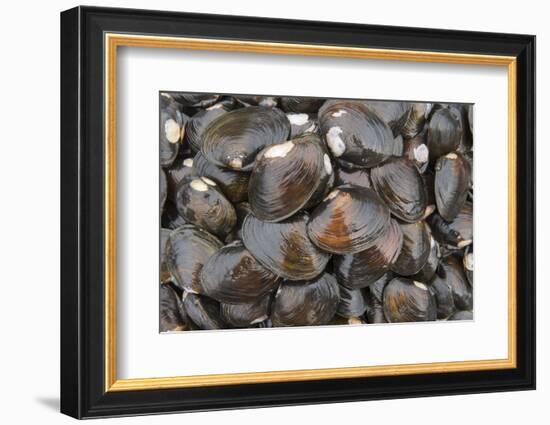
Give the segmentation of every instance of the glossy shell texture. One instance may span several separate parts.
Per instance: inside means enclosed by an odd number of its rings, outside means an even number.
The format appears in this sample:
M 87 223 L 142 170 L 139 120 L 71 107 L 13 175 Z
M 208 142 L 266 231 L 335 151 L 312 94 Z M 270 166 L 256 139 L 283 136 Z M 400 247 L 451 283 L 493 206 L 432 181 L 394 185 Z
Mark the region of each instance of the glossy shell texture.
M 438 212 L 445 220 L 452 221 L 458 214 L 466 200 L 471 182 L 471 170 L 469 162 L 459 153 L 453 152 L 439 158 L 435 166 L 435 177 L 434 186 L 435 200 Z
M 219 303 L 207 297 L 192 293 L 185 293 L 183 297 L 183 305 L 188 316 L 195 325 L 200 329 L 209 330 L 226 328 L 226 325 L 221 315 L 221 311 Z
M 427 226 L 423 221 L 412 223 L 405 223 L 401 224 L 401 228 L 403 235 L 403 241 L 400 253 L 391 267 L 392 271 L 403 276 L 410 276 L 419 272 L 424 266 L 429 256 L 431 248 L 430 239 L 430 233 Z
M 219 166 L 242 171 L 249 171 L 253 168 L 256 155 L 264 147 L 286 141 L 290 133 L 290 124 L 285 114 L 276 108 L 259 107 L 253 106 L 246 108 L 238 109 L 222 115 L 210 123 L 203 133 L 201 151 L 209 161 Z
M 462 127 L 459 117 L 447 108 L 441 108 L 434 112 L 429 121 L 427 132 L 427 143 L 431 156 L 434 160 L 440 157 L 457 150 L 459 146 L 462 135 Z
M 383 306 L 385 318 L 391 323 L 398 322 L 407 322 L 432 321 L 436 319 L 437 313 L 437 308 L 435 298 L 425 284 L 417 282 L 406 278 L 398 277 L 393 279 L 385 286 L 383 296 Z
M 221 315 L 224 321 L 235 327 L 247 327 L 261 323 L 269 318 L 269 311 L 271 303 L 271 294 L 267 294 L 247 303 L 237 304 L 221 304 Z

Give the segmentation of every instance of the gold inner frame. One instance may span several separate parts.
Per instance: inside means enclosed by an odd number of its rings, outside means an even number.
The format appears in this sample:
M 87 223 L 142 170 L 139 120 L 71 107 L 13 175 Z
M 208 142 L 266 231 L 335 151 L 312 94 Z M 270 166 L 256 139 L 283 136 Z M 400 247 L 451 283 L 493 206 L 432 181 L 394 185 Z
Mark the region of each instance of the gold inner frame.
M 512 56 L 500 56 L 349 47 L 204 39 L 106 33 L 104 41 L 105 51 L 105 209 L 105 354 L 105 391 L 125 391 L 260 383 L 400 375 L 423 373 L 438 373 L 516 368 L 516 255 L 517 251 L 516 214 L 516 58 Z M 130 379 L 118 379 L 116 371 L 117 354 L 116 295 L 116 207 L 116 146 L 117 50 L 118 46 L 241 52 L 383 60 L 502 66 L 507 68 L 508 76 L 508 297 L 508 357 L 503 359 L 371 366 L 244 373 L 239 373 Z

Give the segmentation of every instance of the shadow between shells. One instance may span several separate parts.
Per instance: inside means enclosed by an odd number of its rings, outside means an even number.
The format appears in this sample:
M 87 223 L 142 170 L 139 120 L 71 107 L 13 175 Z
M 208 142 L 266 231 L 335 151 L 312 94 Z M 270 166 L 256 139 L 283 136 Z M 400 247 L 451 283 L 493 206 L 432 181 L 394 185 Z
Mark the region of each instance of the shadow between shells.
M 455 104 L 286 97 L 161 92 L 159 97 L 160 117 L 160 297 L 159 324 L 160 332 L 325 325 L 358 325 L 445 320 L 472 320 L 473 314 L 473 105 Z

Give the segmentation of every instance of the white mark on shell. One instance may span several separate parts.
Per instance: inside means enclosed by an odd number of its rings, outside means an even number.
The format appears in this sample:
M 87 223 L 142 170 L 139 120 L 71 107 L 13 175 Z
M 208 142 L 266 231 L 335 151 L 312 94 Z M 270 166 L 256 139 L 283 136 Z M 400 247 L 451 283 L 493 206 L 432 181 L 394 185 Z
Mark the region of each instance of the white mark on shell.
M 201 177 L 202 180 L 206 183 L 211 186 L 216 186 L 216 183 L 212 180 L 207 177 Z
M 224 106 L 223 103 L 217 103 L 205 109 L 209 111 L 222 108 Z
M 306 133 L 314 132 L 316 130 L 316 126 L 317 128 L 315 121 L 311 126 L 306 129 L 305 132 Z
M 445 157 L 452 160 L 457 159 L 457 157 L 456 153 L 450 153 L 445 156 Z
M 169 94 L 165 93 L 161 93 L 161 96 L 171 99 L 172 98 Z
M 340 117 L 345 114 L 347 114 L 347 111 L 341 109 L 337 111 L 336 111 L 331 114 L 331 116 L 336 118 Z
M 420 289 L 427 291 L 428 290 L 427 286 L 423 283 L 417 281 L 413 281 L 414 285 Z
M 242 159 L 240 158 L 234 158 L 230 160 L 228 165 L 232 168 L 235 169 L 241 169 L 242 167 Z
M 325 197 L 323 201 L 329 201 L 336 197 L 339 193 L 341 191 L 337 190 L 333 190 Z
M 333 174 L 332 173 L 332 165 L 329 156 L 325 153 L 323 156 L 324 165 L 326 173 L 329 175 Z
M 284 158 L 294 147 L 294 143 L 291 141 L 289 141 L 284 143 L 272 146 L 265 151 L 264 157 L 269 158 Z
M 173 119 L 168 119 L 165 123 L 164 127 L 166 139 L 171 143 L 176 143 L 180 140 L 181 130 L 181 129 L 177 122 Z
M 272 107 L 276 106 L 277 103 L 275 99 L 271 97 L 267 97 L 263 99 L 259 102 L 259 106 Z
M 307 123 L 309 119 L 308 115 L 304 113 L 289 113 L 288 112 L 287 117 L 289 121 L 292 125 L 300 126 L 303 125 Z
M 188 158 L 183 161 L 183 166 L 188 167 L 192 167 L 193 165 L 193 158 Z
M 435 242 L 436 243 L 434 238 L 430 236 L 430 248 L 432 248 L 435 246 Z
M 464 240 L 459 242 L 457 245 L 458 248 L 463 248 L 469 245 L 473 242 L 471 239 L 467 239 L 469 240 Z
M 471 253 L 469 253 L 465 255 L 464 260 L 464 265 L 467 270 L 472 271 L 473 271 L 474 265 L 474 261 L 473 254 Z
M 191 188 L 197 191 L 204 192 L 208 190 L 208 186 L 203 180 L 199 179 L 194 179 L 196 180 L 192 180 L 190 184 Z
M 424 163 L 428 161 L 429 155 L 429 151 L 426 145 L 424 143 L 413 149 L 413 155 L 415 160 L 420 163 Z
M 426 206 L 425 212 L 423 216 L 423 219 L 427 218 L 429 216 L 435 211 L 436 207 L 435 205 L 431 204 Z
M 341 128 L 336 126 L 337 127 L 331 127 L 326 135 L 327 143 L 331 151 L 336 157 L 340 157 L 345 151 L 346 147 L 344 142 L 339 135 L 343 132 Z
M 263 315 L 252 321 L 249 323 L 252 325 L 260 323 L 268 319 L 268 317 L 267 315 Z

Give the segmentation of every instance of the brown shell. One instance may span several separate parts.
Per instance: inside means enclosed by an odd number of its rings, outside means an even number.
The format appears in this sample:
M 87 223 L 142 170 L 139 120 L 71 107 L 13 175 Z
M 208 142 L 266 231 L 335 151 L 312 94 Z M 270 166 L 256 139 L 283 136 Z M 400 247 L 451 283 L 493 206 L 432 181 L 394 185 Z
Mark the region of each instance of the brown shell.
M 270 108 L 259 106 L 253 106 L 245 108 L 234 110 L 219 117 L 210 123 L 203 133 L 201 151 L 210 162 L 219 166 L 240 171 L 248 171 L 252 170 L 257 153 L 264 147 L 286 141 L 290 133 L 290 124 L 285 114 L 277 108 Z
M 335 278 L 327 273 L 325 273 L 315 279 L 308 281 L 288 282 L 283 282 L 278 289 L 273 302 L 271 317 L 274 326 L 302 326 L 326 324 L 332 319 L 336 312 L 339 302 L 339 288 Z
M 394 215 L 404 221 L 409 222 L 414 222 L 419 220 L 424 216 L 427 203 L 423 179 L 419 171 L 412 161 L 402 157 L 400 158 L 393 158 L 381 165 L 371 169 L 370 176 L 373 187 Z
M 469 162 L 461 154 L 453 152 L 446 155 L 438 159 L 435 168 L 436 171 L 434 185 L 435 200 L 438 212 L 446 221 L 451 221 L 458 215 L 466 200 L 471 182 L 471 170 Z
M 328 100 L 319 111 L 319 122 L 321 131 L 333 156 L 355 167 L 364 168 L 375 166 L 389 158 L 395 151 L 395 141 L 392 132 L 386 123 L 375 113 L 361 102 Z
M 426 285 L 403 277 L 396 277 L 385 286 L 383 296 L 383 307 L 386 320 L 391 323 L 401 322 L 435 321 L 437 314 L 437 308 L 435 298 Z
M 325 251 L 342 254 L 359 252 L 377 244 L 377 239 L 385 233 L 390 223 L 390 216 L 389 211 L 377 194 L 370 189 L 352 185 L 344 185 L 336 188 L 313 210 L 308 225 L 308 234 L 313 243 Z
M 167 265 L 166 256 L 166 250 L 167 242 L 172 231 L 171 229 L 160 228 L 160 253 L 159 257 L 160 278 L 160 282 L 163 283 L 171 280 L 171 275 Z
M 427 139 L 427 143 L 431 158 L 434 160 L 458 149 L 462 135 L 462 127 L 459 118 L 447 108 L 440 108 L 433 113 L 428 124 Z
M 201 285 L 200 274 L 203 266 L 214 253 L 222 247 L 222 243 L 212 235 L 196 226 L 187 224 L 178 228 L 171 233 L 166 244 L 166 261 L 168 268 L 176 283 L 180 288 L 186 291 L 199 293 L 203 292 Z
M 234 327 L 249 327 L 263 322 L 269 318 L 269 310 L 271 303 L 271 294 L 267 294 L 247 303 L 237 304 L 229 304 L 221 303 L 221 314 L 224 321 Z
M 299 138 L 280 144 L 269 146 L 260 152 L 250 178 L 248 193 L 249 203 L 255 216 L 264 221 L 280 221 L 289 217 L 305 206 L 312 197 L 320 184 L 327 185 L 323 178 L 329 170 L 332 175 L 332 167 L 329 156 L 322 149 L 320 139 L 315 134 L 308 134 Z
M 433 214 L 428 220 L 433 232 L 434 236 L 440 243 L 449 247 L 463 248 L 471 244 L 473 240 L 473 210 L 471 202 L 466 201 L 458 214 L 454 220 L 450 222 L 446 221 L 438 214 Z
M 279 281 L 278 277 L 260 264 L 244 246 L 241 241 L 237 241 L 222 248 L 212 255 L 202 269 L 201 276 L 201 286 L 205 294 L 223 303 L 234 304 L 251 302 L 273 289 Z
M 306 213 L 301 212 L 283 221 L 275 223 L 263 222 L 250 213 L 245 219 L 241 231 L 244 245 L 261 264 L 275 274 L 290 280 L 304 280 L 311 279 L 321 274 L 330 259 L 330 255 L 316 247 L 308 238 L 306 230 L 306 224 L 309 218 Z
M 188 316 L 197 327 L 204 330 L 222 329 L 227 328 L 227 325 L 222 318 L 221 313 L 220 305 L 218 302 L 203 295 L 185 292 L 183 296 L 183 305 Z
M 414 223 L 405 223 L 401 224 L 401 228 L 403 235 L 403 241 L 400 253 L 391 266 L 391 270 L 400 275 L 405 276 L 412 276 L 419 272 L 424 266 L 430 253 L 430 233 L 426 224 L 422 220 Z

